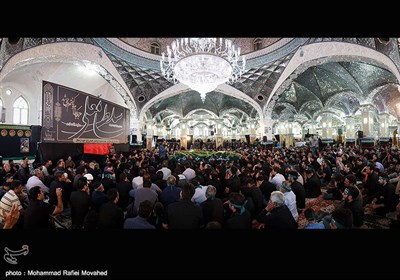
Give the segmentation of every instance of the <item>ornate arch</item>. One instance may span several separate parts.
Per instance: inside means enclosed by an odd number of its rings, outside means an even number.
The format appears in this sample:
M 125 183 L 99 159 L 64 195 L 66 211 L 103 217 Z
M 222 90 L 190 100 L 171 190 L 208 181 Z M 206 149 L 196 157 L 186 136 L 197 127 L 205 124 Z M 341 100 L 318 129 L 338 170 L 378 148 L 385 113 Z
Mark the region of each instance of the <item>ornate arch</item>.
M 332 61 L 351 61 L 356 60 L 361 61 L 379 66 L 388 70 L 394 74 L 398 81 L 400 81 L 400 73 L 396 66 L 390 58 L 379 52 L 370 48 L 355 44 L 340 42 L 319 42 L 300 47 L 296 52 L 279 78 L 272 91 L 265 106 L 264 107 L 267 112 L 269 105 L 276 95 L 281 94 L 286 87 L 290 84 L 290 80 L 295 78 L 300 74 L 310 67 Z

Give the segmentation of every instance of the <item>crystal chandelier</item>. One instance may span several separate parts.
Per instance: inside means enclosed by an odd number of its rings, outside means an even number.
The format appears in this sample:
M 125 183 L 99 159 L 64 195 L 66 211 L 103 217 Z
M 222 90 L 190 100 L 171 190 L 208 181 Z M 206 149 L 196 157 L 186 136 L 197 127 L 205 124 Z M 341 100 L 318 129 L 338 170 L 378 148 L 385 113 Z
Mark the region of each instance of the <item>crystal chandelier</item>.
M 160 64 L 161 70 L 166 79 L 175 83 L 180 82 L 188 86 L 199 93 L 204 104 L 206 93 L 213 91 L 219 85 L 227 82 L 231 84 L 238 80 L 245 70 L 245 56 L 240 57 L 240 48 L 235 48 L 231 40 L 220 38 L 183 38 L 173 41 L 172 45 L 167 47 L 167 56 L 163 52 Z

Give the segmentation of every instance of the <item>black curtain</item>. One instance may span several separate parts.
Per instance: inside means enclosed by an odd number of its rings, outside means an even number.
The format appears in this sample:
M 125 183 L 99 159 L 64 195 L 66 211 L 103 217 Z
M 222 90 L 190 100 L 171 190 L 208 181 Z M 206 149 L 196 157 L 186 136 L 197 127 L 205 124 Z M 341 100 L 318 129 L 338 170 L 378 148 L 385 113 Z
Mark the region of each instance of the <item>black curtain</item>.
M 39 143 L 38 148 L 38 152 L 36 156 L 35 162 L 42 163 L 46 160 L 51 159 L 53 162 L 53 168 L 60 157 L 66 159 L 71 154 L 72 159 L 76 162 L 82 159 L 84 148 L 83 150 L 84 144 L 82 143 Z
M 247 144 L 250 144 L 250 136 L 251 135 L 247 134 L 246 133 L 245 138 L 247 142 Z

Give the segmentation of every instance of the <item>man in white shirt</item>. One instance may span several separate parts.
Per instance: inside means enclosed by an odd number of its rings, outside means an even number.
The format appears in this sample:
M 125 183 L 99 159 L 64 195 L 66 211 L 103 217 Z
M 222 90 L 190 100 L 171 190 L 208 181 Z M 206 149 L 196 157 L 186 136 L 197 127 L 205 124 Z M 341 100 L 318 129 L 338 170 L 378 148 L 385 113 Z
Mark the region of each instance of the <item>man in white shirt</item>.
M 276 186 L 277 190 L 279 190 L 278 189 L 286 179 L 285 178 L 282 174 L 279 173 L 280 169 L 280 168 L 277 167 L 275 165 L 270 173 L 270 175 L 269 182 L 270 182 Z
M 208 186 L 201 186 L 197 180 L 193 180 L 192 182 L 195 187 L 195 192 L 192 198 L 192 201 L 198 205 L 207 200 L 206 193 Z
M 143 187 L 143 176 L 146 172 L 146 170 L 144 169 L 140 169 L 139 172 L 139 176 L 134 177 L 132 180 L 132 188 L 135 189 L 140 188 L 138 187 Z
M 39 168 L 38 168 L 34 170 L 33 175 L 34 176 L 29 177 L 29 178 L 26 184 L 26 189 L 29 194 L 30 189 L 35 186 L 39 186 L 44 193 L 47 194 L 49 193 L 49 189 L 42 181 L 43 178 L 44 180 L 44 175 L 41 169 Z
M 189 182 L 194 178 L 196 177 L 196 173 L 195 172 L 190 166 L 189 162 L 185 162 L 184 167 L 185 167 L 185 171 L 182 173 L 185 177 L 188 182 Z
M 168 177 L 172 174 L 171 170 L 168 167 L 168 161 L 166 160 L 164 160 L 162 164 L 162 168 L 159 171 L 163 172 L 163 180 L 165 180 L 166 181 Z
M 18 196 L 22 193 L 22 185 L 21 181 L 17 180 L 15 180 L 11 183 L 10 190 L 6 193 L 5 193 L 0 201 L 0 223 L 2 223 L 5 217 L 3 217 L 3 213 L 9 213 L 11 210 L 12 205 L 15 203 L 18 205 L 18 209 L 20 212 L 20 214 L 23 214 L 24 210 L 22 205 Z
M 298 221 L 298 212 L 296 202 L 296 196 L 291 189 L 290 183 L 287 181 L 284 181 L 279 189 L 284 195 L 285 201 L 286 206 L 288 207 L 295 221 Z

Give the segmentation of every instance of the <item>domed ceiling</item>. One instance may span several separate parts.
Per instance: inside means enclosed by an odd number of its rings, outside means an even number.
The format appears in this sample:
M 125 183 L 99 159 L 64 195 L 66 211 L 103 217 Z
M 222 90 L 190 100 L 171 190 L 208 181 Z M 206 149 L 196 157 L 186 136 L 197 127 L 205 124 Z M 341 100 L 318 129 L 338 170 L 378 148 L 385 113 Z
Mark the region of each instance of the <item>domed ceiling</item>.
M 205 102 L 201 102 L 199 94 L 190 90 L 183 90 L 164 78 L 160 70 L 160 55 L 151 53 L 151 44 L 155 42 L 160 45 L 160 52 L 164 51 L 174 38 L 21 38 L 12 44 L 5 37 L 0 42 L 0 70 L 16 55 L 37 46 L 59 43 L 79 44 L 83 46 L 87 44 L 99 48 L 98 57 L 107 59 L 115 72 L 108 70 L 99 76 L 113 87 L 122 88 L 128 92 L 122 96 L 127 106 L 139 116 L 143 116 L 147 119 L 163 116 L 162 111 L 167 110 L 181 117 L 185 117 L 194 110 L 205 109 L 218 116 L 228 110 L 233 114 L 243 115 L 243 111 L 250 119 L 271 118 L 277 120 L 299 120 L 303 122 L 316 119 L 322 112 L 327 111 L 342 117 L 354 114 L 362 103 L 373 101 L 379 112 L 389 112 L 397 118 L 399 114 L 399 70 L 400 65 L 399 50 L 396 39 L 381 40 L 377 38 L 231 38 L 234 44 L 242 49 L 242 54 L 246 54 L 246 71 L 237 82 L 222 89 L 218 88 L 207 95 Z M 29 87 L 31 83 L 38 83 L 37 79 L 24 79 L 25 86 Z M 307 48 L 315 47 L 313 53 L 307 53 Z M 46 60 L 42 59 L 40 67 L 45 67 Z M 48 57 L 57 57 L 58 54 L 48 53 Z M 90 83 L 90 77 L 85 77 L 85 81 Z M 255 41 L 259 43 L 255 52 Z M 7 71 L 14 71 L 11 65 Z M 73 80 L 68 86 L 73 87 Z M 56 62 L 63 63 L 62 59 Z

